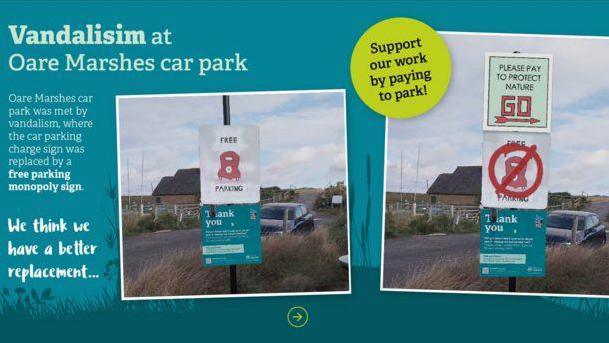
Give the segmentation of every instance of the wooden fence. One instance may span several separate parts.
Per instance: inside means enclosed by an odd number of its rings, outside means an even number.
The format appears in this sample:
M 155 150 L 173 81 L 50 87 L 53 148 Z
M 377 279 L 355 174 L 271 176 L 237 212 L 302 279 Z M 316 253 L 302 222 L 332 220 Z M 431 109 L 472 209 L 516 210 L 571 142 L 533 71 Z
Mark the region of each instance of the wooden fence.
M 157 216 L 168 213 L 174 215 L 180 223 L 186 218 L 200 218 L 200 204 L 132 204 L 130 205 L 124 205 L 122 210 L 124 215 L 136 215 L 141 216 L 152 215 Z
M 434 204 L 423 202 L 418 202 L 416 203 L 394 203 L 388 206 L 388 210 L 395 212 L 401 212 L 410 215 L 427 215 L 431 218 L 435 216 L 444 215 L 448 216 L 452 218 L 464 219 L 479 222 L 480 210 L 479 206 L 459 205 Z
M 548 211 L 559 210 L 577 210 L 581 209 L 586 205 L 587 201 L 587 197 L 563 197 L 565 198 L 552 199 L 553 204 L 548 206 Z

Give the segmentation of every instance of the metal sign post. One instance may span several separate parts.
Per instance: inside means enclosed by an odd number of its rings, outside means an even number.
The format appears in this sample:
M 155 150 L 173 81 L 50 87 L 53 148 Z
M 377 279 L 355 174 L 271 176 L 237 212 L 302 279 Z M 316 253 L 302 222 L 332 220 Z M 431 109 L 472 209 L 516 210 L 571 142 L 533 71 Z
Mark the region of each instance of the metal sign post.
M 533 54 L 513 53 L 487 53 L 485 60 L 485 78 L 483 128 L 483 159 L 480 228 L 480 277 L 507 277 L 509 292 L 516 292 L 518 277 L 545 277 L 545 244 L 548 192 L 548 184 L 551 122 L 552 72 L 553 57 L 549 55 Z
M 260 219 L 261 215 L 260 200 L 260 145 L 259 128 L 254 125 L 230 125 L 230 107 L 229 96 L 225 95 L 222 100 L 223 108 L 223 125 L 202 125 L 199 129 L 202 241 L 203 267 L 229 266 L 230 289 L 232 294 L 238 293 L 237 266 L 241 264 L 260 264 L 262 260 L 262 249 Z
M 235 263 L 229 266 L 231 294 L 238 294 L 237 285 L 237 269 Z M 230 125 L 230 100 L 229 95 L 223 95 L 223 125 Z
M 509 277 L 508 280 L 508 291 L 511 292 L 516 292 L 516 277 Z

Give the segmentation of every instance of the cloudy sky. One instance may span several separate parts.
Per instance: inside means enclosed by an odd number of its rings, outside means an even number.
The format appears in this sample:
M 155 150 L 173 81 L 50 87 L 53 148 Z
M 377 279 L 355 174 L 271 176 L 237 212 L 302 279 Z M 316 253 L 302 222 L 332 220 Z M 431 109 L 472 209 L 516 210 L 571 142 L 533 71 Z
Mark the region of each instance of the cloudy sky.
M 319 187 L 345 180 L 345 132 L 343 92 L 325 92 L 321 93 L 302 93 L 231 95 L 231 124 L 255 124 L 260 126 L 261 152 L 261 181 L 263 186 L 298 187 Z M 222 124 L 222 96 L 198 96 L 121 98 L 119 102 L 121 172 L 122 194 L 149 194 L 163 176 L 173 175 L 177 169 L 198 167 L 198 126 L 205 124 Z M 140 192 L 142 153 L 144 157 L 143 186 Z
M 427 184 L 431 185 L 439 173 L 452 172 L 458 165 L 481 165 L 484 61 L 485 52 L 500 52 L 545 53 L 554 54 L 551 153 L 549 186 L 551 191 L 568 191 L 574 193 L 609 194 L 609 39 L 586 39 L 582 38 L 443 34 L 452 55 L 453 73 L 450 87 L 445 97 L 437 107 L 422 116 L 409 120 L 390 120 L 388 134 L 387 188 L 391 191 L 399 191 L 400 156 L 403 152 L 403 190 L 409 192 L 415 189 L 417 149 L 420 145 L 421 154 L 417 191 L 425 192 Z

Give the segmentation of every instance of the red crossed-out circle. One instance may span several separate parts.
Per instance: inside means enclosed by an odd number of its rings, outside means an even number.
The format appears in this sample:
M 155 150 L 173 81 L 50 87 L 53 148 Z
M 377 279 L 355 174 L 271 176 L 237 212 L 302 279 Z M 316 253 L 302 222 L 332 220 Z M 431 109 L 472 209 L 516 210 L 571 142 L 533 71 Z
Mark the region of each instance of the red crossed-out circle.
M 529 147 L 513 143 L 507 143 L 496 150 L 491 157 L 489 161 L 488 168 L 489 177 L 492 184 L 495 189 L 497 194 L 503 194 L 509 197 L 521 199 L 529 196 L 537 190 L 541 184 L 543 173 L 543 164 L 541 158 L 537 152 L 537 145 L 532 145 Z M 507 189 L 507 187 L 526 166 L 531 159 L 537 164 L 537 171 L 535 179 L 531 187 L 522 191 L 512 191 Z M 518 151 L 524 152 L 525 156 L 521 160 L 519 164 L 504 178 L 503 183 L 499 182 L 495 172 L 495 166 L 500 156 L 509 154 Z

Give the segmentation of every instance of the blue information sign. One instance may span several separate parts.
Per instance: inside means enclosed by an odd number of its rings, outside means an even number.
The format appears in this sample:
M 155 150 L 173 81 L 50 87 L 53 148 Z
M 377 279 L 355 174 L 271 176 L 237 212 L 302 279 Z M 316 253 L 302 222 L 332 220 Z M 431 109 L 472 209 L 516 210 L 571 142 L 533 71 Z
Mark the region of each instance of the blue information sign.
M 480 276 L 485 277 L 545 277 L 546 227 L 547 210 L 517 210 L 499 209 L 495 218 L 491 209 L 483 209 L 481 213 L 480 258 Z
M 205 205 L 201 207 L 202 229 L 202 243 L 203 263 L 204 267 L 231 265 L 258 264 L 262 262 L 262 256 L 260 221 L 260 204 L 235 204 L 233 205 Z

